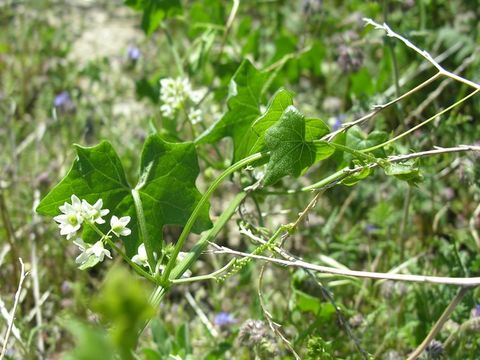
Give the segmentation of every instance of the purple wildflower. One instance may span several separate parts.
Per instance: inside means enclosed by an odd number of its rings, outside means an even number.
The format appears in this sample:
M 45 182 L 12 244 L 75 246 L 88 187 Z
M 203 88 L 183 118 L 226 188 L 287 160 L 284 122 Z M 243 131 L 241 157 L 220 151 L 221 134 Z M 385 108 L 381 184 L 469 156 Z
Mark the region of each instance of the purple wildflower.
M 71 102 L 71 98 L 68 92 L 67 91 L 63 91 L 57 95 L 54 100 L 54 106 L 57 107 L 61 107 L 68 103 L 69 102 Z
M 215 316 L 214 321 L 215 325 L 222 327 L 231 325 L 236 323 L 237 321 L 232 314 L 231 314 L 227 312 L 220 312 Z
M 366 234 L 369 235 L 373 233 L 377 230 L 378 230 L 378 227 L 373 224 L 367 224 L 364 229 Z
M 345 121 L 346 116 L 345 114 L 341 114 L 341 115 L 336 116 L 334 122 L 332 126 L 332 130 L 335 131 L 339 130 L 342 127 L 343 123 L 344 119 Z
M 140 50 L 137 47 L 133 46 L 129 46 L 127 50 L 127 55 L 128 59 L 134 62 L 135 62 L 140 58 L 141 54 Z
M 65 112 L 73 111 L 75 108 L 75 106 L 72 100 L 68 91 L 63 91 L 58 94 L 55 97 L 53 104 L 58 110 Z

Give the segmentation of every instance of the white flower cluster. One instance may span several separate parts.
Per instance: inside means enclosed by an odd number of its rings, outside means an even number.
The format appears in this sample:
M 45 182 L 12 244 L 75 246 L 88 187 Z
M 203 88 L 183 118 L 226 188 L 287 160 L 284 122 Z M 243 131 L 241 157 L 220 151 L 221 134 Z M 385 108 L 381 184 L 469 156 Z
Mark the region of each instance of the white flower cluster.
M 65 235 L 68 240 L 76 236 L 84 223 L 92 225 L 105 223 L 104 217 L 110 212 L 108 209 L 102 209 L 103 203 L 102 199 L 97 200 L 94 205 L 89 204 L 85 199 L 81 200 L 75 195 L 71 195 L 71 203 L 66 202 L 59 208 L 62 214 L 53 218 L 59 225 L 61 235 Z M 81 250 L 81 254 L 76 258 L 76 262 L 79 264 L 81 269 L 91 267 L 104 260 L 105 256 L 111 259 L 110 251 L 104 248 L 103 238 L 92 245 L 84 242 L 79 237 L 73 242 Z M 117 236 L 130 236 L 131 230 L 126 227 L 130 220 L 129 216 L 119 218 L 113 214 L 110 220 L 110 230 L 106 236 L 113 232 Z
M 162 115 L 169 118 L 172 118 L 176 115 L 177 111 L 184 107 L 189 100 L 195 104 L 200 101 L 204 94 L 204 90 L 192 90 L 190 82 L 187 78 L 177 77 L 179 78 L 165 78 L 160 81 L 161 88 L 160 99 L 163 103 L 160 108 Z M 189 117 L 193 123 L 200 121 L 202 115 L 201 110 L 197 109 L 195 110 L 190 110 Z

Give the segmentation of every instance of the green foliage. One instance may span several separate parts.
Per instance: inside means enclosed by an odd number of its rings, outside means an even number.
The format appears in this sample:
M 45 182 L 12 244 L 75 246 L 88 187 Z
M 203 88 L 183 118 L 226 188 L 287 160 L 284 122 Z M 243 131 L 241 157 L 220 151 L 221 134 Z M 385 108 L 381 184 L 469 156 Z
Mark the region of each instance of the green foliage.
M 368 134 L 362 131 L 360 127 L 355 126 L 348 130 L 346 140 L 346 146 L 357 150 L 364 150 L 382 143 L 388 139 L 388 134 L 382 131 L 375 130 Z M 384 150 L 385 149 L 381 148 L 373 151 L 373 155 L 380 157 L 385 157 L 386 155 Z M 345 154 L 345 158 L 348 162 L 353 156 L 349 154 Z
M 421 181 L 422 181 L 422 177 L 419 169 L 415 166 L 414 161 L 407 161 L 409 162 L 397 163 L 386 163 L 383 167 L 386 175 L 390 176 L 394 176 L 399 179 L 405 181 L 411 184 L 416 184 Z
M 253 132 L 248 135 L 255 140 L 250 150 L 251 154 L 261 151 L 265 149 L 265 131 L 268 129 L 278 121 L 288 106 L 293 105 L 293 94 L 285 89 L 279 89 L 273 96 L 269 103 L 265 112 L 252 124 Z
M 333 360 L 338 359 L 334 355 L 331 343 L 324 340 L 320 337 L 316 336 L 312 336 L 308 341 L 307 346 L 307 352 L 306 359 L 312 360 L 316 359 L 321 360 Z
M 165 18 L 180 14 L 182 12 L 182 8 L 180 0 L 125 0 L 125 4 L 137 11 L 142 11 L 143 13 L 141 23 L 141 27 L 146 34 L 147 35 L 151 35 L 160 25 Z
M 298 177 L 315 162 L 327 158 L 333 154 L 334 150 L 332 146 L 325 142 L 313 142 L 312 135 L 322 135 L 322 130 L 323 126 L 310 128 L 313 129 L 307 133 L 306 130 L 306 122 L 304 117 L 294 106 L 289 106 L 284 112 L 276 124 L 269 128 L 265 134 L 265 141 L 267 149 L 271 152 L 270 158 L 264 180 L 264 185 L 272 185 L 286 175 Z
M 120 352 L 122 359 L 133 359 L 131 352 L 135 348 L 137 341 L 136 336 L 131 336 L 141 330 L 145 323 L 153 317 L 156 312 L 149 300 L 149 295 L 145 286 L 141 283 L 139 279 L 130 274 L 127 270 L 117 266 L 111 269 L 106 278 L 105 283 L 92 305 L 93 309 L 101 316 L 102 320 L 110 326 L 110 337 L 114 345 Z
M 72 335 L 75 340 L 76 346 L 72 351 L 66 354 L 61 357 L 62 360 L 84 360 L 99 359 L 112 360 L 116 359 L 114 348 L 111 342 L 108 338 L 103 330 L 90 326 L 76 320 L 67 320 L 64 325 Z
M 363 15 L 388 25 L 439 60 L 445 68 L 478 83 L 479 58 L 472 55 L 478 42 L 478 4 L 473 1 L 319 1 L 125 0 L 125 7 L 106 0 L 76 2 L 44 0 L 1 3 L 0 23 L 0 218 L 2 299 L 10 310 L 18 282 L 18 258 L 22 256 L 35 281 L 25 281 L 23 292 L 35 294 L 34 300 L 20 302 L 5 358 L 128 359 L 289 359 L 294 357 L 277 332 L 281 332 L 302 359 L 356 359 L 373 352 L 376 358 L 406 358 L 423 340 L 457 292 L 450 286 L 367 280 L 316 272 L 316 279 L 292 267 L 273 266 L 251 257 L 240 258 L 223 272 L 215 272 L 231 260 L 230 254 L 204 252 L 210 242 L 252 255 L 277 256 L 274 244 L 309 263 L 343 269 L 475 278 L 480 273 L 478 211 L 480 175 L 477 155 L 472 151 L 424 156 L 418 161 L 392 161 L 395 156 L 479 142 L 480 131 L 475 121 L 480 115 L 479 94 L 462 103 L 471 86 L 446 79 L 443 73 L 427 86 L 385 106 L 429 78 L 436 70 L 411 48 L 361 22 Z M 111 215 L 131 215 L 132 234 L 115 243 L 102 266 L 80 273 L 74 259 L 80 250 L 60 237 L 54 222 L 39 218 L 30 208 L 42 199 L 37 211 L 53 217 L 73 193 L 93 203 L 100 197 L 110 211 L 99 231 L 107 232 Z M 444 344 L 445 358 L 476 358 L 480 344 L 475 332 L 480 291 L 472 288 L 435 338 Z M 146 265 L 138 255 L 135 276 L 125 272 L 105 273 L 125 252 L 131 260 L 142 242 L 158 255 Z M 170 117 L 162 109 L 167 91 L 158 82 L 168 78 L 187 88 L 187 96 Z M 312 201 L 312 187 L 325 189 L 294 231 L 284 233 Z M 347 131 L 337 131 L 376 109 L 378 113 Z M 91 243 L 102 237 L 84 224 L 82 236 Z M 141 281 L 162 285 L 149 300 Z M 140 336 L 140 329 L 153 314 L 148 299 L 160 313 Z M 79 143 L 71 170 L 67 150 L 71 143 Z M 264 309 L 278 325 L 273 333 L 265 320 Z M 438 113 L 460 99 L 462 105 L 438 117 Z M 91 267 L 101 261 L 93 255 L 80 268 Z M 191 223 L 195 232 L 206 230 L 200 238 L 187 231 Z M 165 265 L 171 260 L 174 270 L 166 277 Z M 259 269 L 264 264 L 262 287 L 258 286 Z M 281 230 L 276 240 L 266 241 L 277 228 Z M 259 152 L 261 159 L 241 162 Z M 210 229 L 209 202 L 215 226 Z M 426 126 L 418 124 L 428 118 L 435 119 Z M 68 173 L 57 187 L 58 175 Z M 181 282 L 198 282 L 190 287 Z M 337 134 L 332 140 L 330 126 Z M 208 189 L 204 196 L 197 189 Z
M 59 213 L 58 207 L 65 202 L 69 202 L 72 194 L 93 203 L 101 197 L 105 208 L 110 209 L 111 214 L 132 216 L 132 235 L 122 239 L 129 254 L 134 254 L 139 244 L 139 231 L 138 216 L 133 197 L 132 191 L 138 191 L 145 216 L 148 236 L 157 252 L 162 248 L 162 231 L 165 224 L 184 225 L 201 197 L 194 184 L 199 172 L 195 148 L 192 143 L 168 143 L 155 134 L 147 138 L 143 147 L 137 185 L 133 189 L 128 183 L 120 160 L 111 144 L 105 141 L 91 148 L 76 146 L 77 156 L 67 176 L 38 204 L 37 211 L 41 214 L 54 216 Z M 207 205 L 201 211 L 199 218 L 193 229 L 197 232 L 203 231 L 211 226 Z M 84 237 L 87 242 L 94 242 L 99 236 L 91 231 L 86 231 Z M 107 228 L 110 224 L 105 224 L 102 228 Z
M 257 70 L 250 61 L 244 60 L 239 67 L 233 76 L 229 84 L 229 90 L 227 102 L 228 110 L 223 116 L 195 140 L 197 144 L 213 143 L 224 137 L 232 137 L 234 144 L 234 162 L 240 160 L 248 155 L 252 147 L 255 143 L 255 135 L 251 127 L 256 118 L 260 115 L 260 107 L 263 91 L 268 74 Z

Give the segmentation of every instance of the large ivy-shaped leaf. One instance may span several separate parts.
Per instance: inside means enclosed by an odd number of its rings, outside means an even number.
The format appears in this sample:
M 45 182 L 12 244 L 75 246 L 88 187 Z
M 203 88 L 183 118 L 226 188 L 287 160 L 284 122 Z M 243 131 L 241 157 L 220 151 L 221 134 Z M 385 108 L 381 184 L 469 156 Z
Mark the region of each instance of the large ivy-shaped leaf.
M 277 122 L 287 108 L 289 106 L 293 105 L 293 94 L 285 89 L 280 89 L 275 93 L 267 106 L 267 108 L 263 115 L 256 119 L 252 126 L 253 132 L 250 137 L 252 145 L 249 150 L 251 154 L 261 151 L 265 146 L 265 140 L 264 135 L 267 129 L 269 128 Z
M 328 157 L 334 152 L 334 148 L 326 142 L 317 141 L 313 142 L 314 139 L 306 139 L 306 122 L 304 116 L 293 106 L 289 106 L 282 115 L 278 122 L 267 130 L 265 134 L 265 142 L 267 147 L 271 154 L 264 180 L 264 185 L 269 185 L 275 183 L 281 178 L 287 175 L 298 177 L 311 166 L 315 162 Z
M 194 143 L 168 143 L 155 134 L 148 137 L 142 150 L 139 180 L 137 186 L 133 189 L 128 183 L 121 162 L 111 144 L 105 141 L 94 147 L 86 147 L 76 146 L 77 156 L 70 170 L 63 180 L 43 199 L 37 208 L 38 213 L 51 216 L 59 214 L 58 207 L 65 202 L 69 202 L 72 194 L 93 203 L 101 197 L 105 207 L 111 210 L 110 214 L 119 216 L 128 215 L 133 218 L 129 226 L 132 230 L 131 236 L 123 238 L 128 254 L 134 254 L 139 244 L 138 221 L 131 191 L 138 191 L 147 224 L 147 232 L 154 248 L 160 249 L 162 245 L 162 230 L 164 225 L 171 224 L 184 226 L 201 196 L 195 185 L 199 170 Z M 205 205 L 193 229 L 196 233 L 210 228 L 209 207 Z M 99 236 L 89 231 L 84 231 L 84 240 L 92 242 Z M 108 230 L 108 222 L 103 226 Z
M 181 13 L 182 8 L 180 0 L 125 0 L 125 4 L 137 11 L 143 11 L 141 26 L 145 33 L 148 35 L 152 34 L 166 17 L 172 16 Z
M 248 60 L 244 60 L 232 78 L 229 85 L 229 93 L 227 101 L 228 111 L 216 122 L 195 140 L 198 143 L 213 143 L 224 137 L 232 137 L 234 144 L 234 161 L 238 161 L 248 155 L 255 139 L 251 137 L 254 134 L 250 126 L 261 113 L 260 108 L 262 91 L 266 81 L 268 74 L 257 70 Z

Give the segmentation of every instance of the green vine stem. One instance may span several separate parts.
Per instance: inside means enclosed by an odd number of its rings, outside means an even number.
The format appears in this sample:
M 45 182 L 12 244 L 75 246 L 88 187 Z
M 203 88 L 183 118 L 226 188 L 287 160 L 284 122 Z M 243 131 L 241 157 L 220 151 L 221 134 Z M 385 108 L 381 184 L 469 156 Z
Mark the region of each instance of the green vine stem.
M 176 262 L 177 257 L 183 246 L 202 208 L 208 201 L 210 197 L 217 188 L 228 176 L 247 165 L 259 160 L 267 156 L 267 153 L 256 153 L 243 159 L 232 165 L 223 172 L 210 186 L 204 194 L 191 214 L 176 243 L 171 256 L 167 264 L 161 280 L 162 284 L 168 286 L 169 278 L 171 272 Z
M 209 243 L 214 240 L 234 213 L 239 205 L 243 202 L 247 195 L 247 192 L 239 192 L 234 198 L 215 223 L 213 227 L 202 236 L 183 260 L 175 266 L 171 273 L 171 279 L 180 279 L 181 277 L 201 255 L 207 247 Z M 154 308 L 158 308 L 159 305 L 167 290 L 165 286 L 159 285 L 154 291 L 150 297 L 150 302 Z M 142 331 L 149 325 L 145 323 Z
M 153 247 L 148 234 L 145 217 L 143 211 L 143 207 L 139 193 L 137 189 L 132 189 L 131 191 L 132 197 L 134 202 L 138 220 L 139 228 L 139 233 L 140 241 L 145 244 L 145 248 L 147 255 L 148 262 L 150 266 L 152 273 L 156 267 L 156 263 L 153 252 Z

